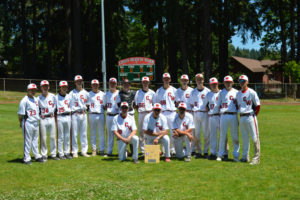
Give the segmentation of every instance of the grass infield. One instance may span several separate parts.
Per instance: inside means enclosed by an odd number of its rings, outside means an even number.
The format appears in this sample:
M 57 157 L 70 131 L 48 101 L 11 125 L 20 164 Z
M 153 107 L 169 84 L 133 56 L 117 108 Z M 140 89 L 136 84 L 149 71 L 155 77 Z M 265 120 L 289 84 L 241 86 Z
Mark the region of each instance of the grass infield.
M 300 130 L 299 126 L 300 118 L 300 106 L 288 105 L 268 105 L 262 106 L 258 120 L 260 132 L 261 152 L 261 164 L 257 166 L 251 166 L 245 163 L 219 162 L 202 159 L 194 159 L 189 163 L 173 159 L 171 163 L 147 164 L 141 162 L 137 166 L 130 162 L 119 162 L 117 157 L 105 158 L 99 156 L 88 158 L 80 157 L 76 159 L 56 161 L 50 160 L 46 163 L 33 163 L 32 167 L 22 164 L 23 146 L 23 136 L 18 124 L 17 113 L 18 105 L 11 103 L 5 104 L 1 103 L 0 109 L 0 199 L 300 199 L 300 163 L 299 159 L 300 149 Z M 230 157 L 232 158 L 232 148 L 230 148 Z M 114 153 L 117 153 L 115 144 Z M 251 144 L 251 154 L 253 149 Z

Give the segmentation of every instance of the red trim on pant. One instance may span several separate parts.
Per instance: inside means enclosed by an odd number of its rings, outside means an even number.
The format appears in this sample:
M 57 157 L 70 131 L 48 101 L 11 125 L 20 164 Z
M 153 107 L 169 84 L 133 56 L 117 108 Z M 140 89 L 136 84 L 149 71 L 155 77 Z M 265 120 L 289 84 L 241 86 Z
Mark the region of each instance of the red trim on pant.
M 258 134 L 257 127 L 256 123 L 255 116 L 253 116 L 255 127 L 255 131 L 257 139 L 257 144 L 259 147 L 258 151 L 260 152 L 260 146 Z
M 23 150 L 23 157 L 25 160 L 25 151 L 26 137 L 26 129 L 25 124 L 26 120 L 24 120 L 23 130 L 24 129 L 23 131 L 24 135 L 24 144 L 23 147 L 24 145 Z
M 40 146 L 39 144 L 40 148 L 40 152 L 42 152 L 41 147 L 41 126 L 39 124 L 39 134 L 40 138 L 39 136 L 40 142 Z
M 56 134 L 56 141 L 57 145 L 56 145 L 58 149 L 58 129 L 57 120 L 57 116 L 55 116 L 55 120 Z
M 70 153 L 72 153 L 72 118 L 71 116 L 70 130 Z

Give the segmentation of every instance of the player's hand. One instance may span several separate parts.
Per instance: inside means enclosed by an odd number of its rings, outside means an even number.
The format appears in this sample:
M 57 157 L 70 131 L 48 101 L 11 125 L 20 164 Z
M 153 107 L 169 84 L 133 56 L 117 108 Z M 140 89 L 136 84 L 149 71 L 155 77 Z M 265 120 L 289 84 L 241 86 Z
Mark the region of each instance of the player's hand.
M 151 133 L 154 135 L 152 136 L 156 136 L 160 135 L 156 132 Z
M 192 141 L 194 141 L 194 137 L 190 134 L 187 135 L 189 140 Z
M 173 137 L 178 137 L 179 135 L 177 131 L 175 129 L 173 132 Z
M 153 143 L 156 145 L 158 144 L 158 139 L 154 139 Z

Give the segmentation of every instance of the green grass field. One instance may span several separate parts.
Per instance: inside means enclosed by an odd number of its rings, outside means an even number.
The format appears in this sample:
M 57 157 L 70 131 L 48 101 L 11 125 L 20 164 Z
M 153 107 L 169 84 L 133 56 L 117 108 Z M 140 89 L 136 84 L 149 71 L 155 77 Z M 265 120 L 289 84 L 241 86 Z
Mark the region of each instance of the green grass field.
M 99 156 L 91 158 L 80 157 L 76 159 L 59 161 L 48 160 L 47 164 L 33 162 L 33 166 L 28 166 L 21 163 L 23 151 L 23 139 L 22 132 L 18 125 L 17 116 L 18 104 L 0 104 L 0 199 L 300 199 L 300 163 L 299 159 L 300 149 L 300 130 L 299 126 L 300 118 L 300 106 L 290 105 L 283 106 L 267 105 L 262 107 L 258 120 L 259 124 L 261 145 L 261 165 L 253 166 L 243 163 L 224 162 L 220 163 L 203 159 L 194 159 L 189 163 L 173 159 L 171 163 L 147 164 L 142 163 L 135 165 L 131 162 L 119 162 L 116 157 L 108 159 Z M 251 145 L 251 152 L 254 150 Z

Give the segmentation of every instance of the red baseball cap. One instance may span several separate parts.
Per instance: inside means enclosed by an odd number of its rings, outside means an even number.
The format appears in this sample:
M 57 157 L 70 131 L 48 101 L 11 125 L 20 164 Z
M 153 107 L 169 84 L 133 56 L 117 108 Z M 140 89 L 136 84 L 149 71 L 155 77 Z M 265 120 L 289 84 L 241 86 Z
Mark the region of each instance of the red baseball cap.
M 40 86 L 47 85 L 49 85 L 49 82 L 46 80 L 44 80 L 40 82 Z
M 157 103 L 155 103 L 153 107 L 153 110 L 157 109 L 161 110 L 161 104 Z
M 68 85 L 67 81 L 63 81 L 65 80 L 59 82 L 59 87 L 65 86 L 69 86 Z

